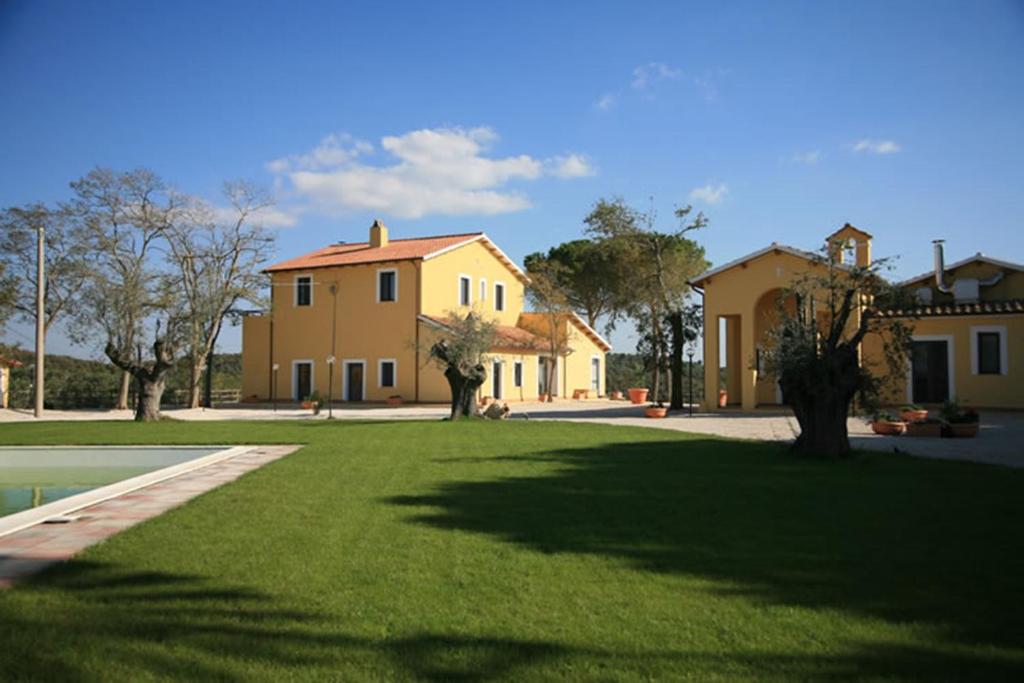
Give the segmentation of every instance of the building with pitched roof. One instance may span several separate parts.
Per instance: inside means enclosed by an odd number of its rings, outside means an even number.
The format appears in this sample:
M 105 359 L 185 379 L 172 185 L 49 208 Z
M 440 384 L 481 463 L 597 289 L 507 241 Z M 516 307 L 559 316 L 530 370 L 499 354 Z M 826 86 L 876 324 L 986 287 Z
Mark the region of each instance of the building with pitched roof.
M 913 293 L 916 304 L 907 308 L 878 311 L 879 316 L 904 319 L 913 329 L 907 377 L 888 378 L 884 397 L 893 404 L 937 405 L 951 399 L 976 407 L 1024 408 L 1024 266 L 978 254 L 946 266 L 941 241 L 934 244 L 935 269 L 897 284 Z M 715 399 L 724 391 L 725 404 L 748 409 L 783 402 L 777 380 L 762 366 L 761 357 L 775 313 L 793 279 L 820 265 L 819 254 L 775 243 L 694 277 L 692 283 L 704 296 L 704 357 L 708 367 L 724 367 L 724 380 L 719 373 L 705 373 L 705 392 L 710 410 L 720 409 Z M 871 234 L 847 224 L 826 238 L 826 244 L 837 245 L 841 268 L 871 264 Z M 868 334 L 862 348 L 862 361 L 870 367 L 881 367 L 882 341 L 877 334 Z M 852 324 L 859 323 L 860 311 L 855 311 Z
M 523 307 L 527 275 L 483 232 L 390 240 L 387 227 L 375 220 L 366 243 L 336 244 L 265 268 L 271 279 L 271 309 L 243 320 L 242 390 L 245 400 L 302 400 L 314 392 L 341 401 L 383 401 L 396 395 L 409 402 L 445 402 L 451 397 L 442 372 L 426 358 L 430 344 L 447 330 L 448 315 L 476 312 L 495 322 L 496 336 L 488 361 L 488 378 L 480 394 L 503 400 L 534 400 L 542 393 L 566 398 L 583 389 L 595 397 L 605 392 L 605 354 L 612 347 L 575 314 L 566 319 L 561 333 L 572 352 L 552 358 L 544 327 Z M 546 364 L 555 363 L 554 386 L 546 386 Z

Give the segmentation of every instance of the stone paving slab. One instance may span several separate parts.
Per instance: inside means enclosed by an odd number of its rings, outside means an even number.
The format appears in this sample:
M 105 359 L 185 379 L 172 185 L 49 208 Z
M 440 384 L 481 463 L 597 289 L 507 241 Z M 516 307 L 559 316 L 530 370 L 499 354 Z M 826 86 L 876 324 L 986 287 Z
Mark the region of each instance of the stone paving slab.
M 65 561 L 84 549 L 137 524 L 183 504 L 199 495 L 236 479 L 246 473 L 298 450 L 300 446 L 255 446 L 241 453 L 100 503 L 78 510 L 73 514 L 81 516 L 78 520 L 60 524 L 41 523 L 0 537 L 0 589 L 9 587 L 17 581 L 57 563 Z

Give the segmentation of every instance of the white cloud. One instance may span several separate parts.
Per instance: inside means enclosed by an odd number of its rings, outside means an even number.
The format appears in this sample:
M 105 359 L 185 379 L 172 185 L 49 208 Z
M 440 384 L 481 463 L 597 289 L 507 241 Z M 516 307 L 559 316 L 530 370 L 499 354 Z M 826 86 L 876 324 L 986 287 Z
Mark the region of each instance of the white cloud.
M 642 90 L 660 81 L 677 79 L 682 76 L 682 72 L 678 69 L 671 67 L 664 63 L 660 62 L 650 62 L 650 63 L 636 67 L 633 72 L 633 78 L 631 84 L 632 89 Z
M 610 92 L 605 94 L 596 102 L 595 106 L 599 109 L 606 111 L 613 107 L 616 103 L 618 99 L 618 95 Z
M 557 156 L 549 160 L 547 166 L 547 170 L 550 174 L 560 178 L 575 178 L 595 175 L 596 170 L 585 156 L 577 154 L 572 154 L 565 156 Z
M 274 174 L 287 177 L 296 193 L 324 212 L 369 211 L 405 218 L 417 218 L 429 215 L 488 215 L 518 211 L 531 207 L 529 198 L 520 191 L 504 189 L 509 182 L 535 180 L 545 175 L 563 178 L 581 177 L 595 172 L 585 156 L 574 154 L 543 160 L 524 155 L 495 158 L 484 155 L 499 138 L 491 128 L 479 127 L 474 129 L 451 128 L 423 129 L 381 139 L 380 148 L 394 159 L 385 165 L 371 165 L 362 158 L 372 153 L 372 146 L 349 136 L 329 137 L 310 153 L 285 157 L 286 163 L 271 162 L 267 168 Z
M 901 151 L 900 145 L 891 140 L 875 140 L 866 138 L 858 141 L 851 146 L 854 152 L 866 152 L 874 154 L 883 155 L 892 154 Z
M 824 157 L 820 150 L 816 149 L 800 153 L 795 154 L 789 159 L 794 163 L 809 165 L 815 165 Z
M 690 201 L 702 201 L 711 204 L 718 204 L 723 200 L 728 192 L 728 186 L 724 183 L 719 183 L 718 185 L 710 184 L 693 189 L 689 194 Z

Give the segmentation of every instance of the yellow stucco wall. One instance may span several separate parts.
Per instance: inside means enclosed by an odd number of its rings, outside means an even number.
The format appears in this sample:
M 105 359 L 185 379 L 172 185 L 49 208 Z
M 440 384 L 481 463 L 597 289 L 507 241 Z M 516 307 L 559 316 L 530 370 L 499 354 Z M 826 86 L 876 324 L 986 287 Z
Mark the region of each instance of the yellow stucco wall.
M 329 387 L 327 357 L 332 354 L 331 341 L 332 315 L 337 311 L 333 397 L 342 401 L 345 395 L 345 363 L 365 361 L 365 401 L 382 401 L 396 393 L 408 401 L 447 402 L 451 396 L 442 372 L 425 356 L 436 336 L 431 325 L 417 321 L 417 312 L 442 318 L 451 312 L 468 312 L 469 308 L 459 305 L 459 275 L 471 277 L 471 308 L 502 325 L 515 326 L 524 307 L 524 285 L 517 275 L 480 242 L 473 242 L 424 261 L 410 261 L 273 273 L 272 314 L 247 317 L 243 322 L 243 398 L 263 400 L 270 399 L 271 364 L 279 364 L 276 394 L 280 400 L 302 399 L 294 393 L 294 362 L 298 360 L 313 362 L 313 389 L 325 396 Z M 535 400 L 537 396 L 537 354 L 528 352 L 497 350 L 491 357 L 502 360 L 503 400 Z M 564 363 L 560 384 L 575 384 L 589 377 L 590 354 L 600 353 L 602 394 L 604 389 L 604 355 L 585 335 L 573 340 L 583 355 Z M 398 274 L 398 301 L 381 303 L 376 301 L 377 270 L 394 268 Z M 301 275 L 314 278 L 312 306 L 295 306 L 295 279 Z M 396 387 L 379 388 L 378 364 L 381 359 L 396 360 Z M 505 286 L 505 310 L 495 310 L 495 283 Z M 513 366 L 517 360 L 523 363 L 522 387 L 513 386 Z M 489 377 L 480 394 L 493 395 L 492 364 L 488 364 Z M 337 284 L 337 298 L 330 294 L 330 284 Z M 481 282 L 486 282 L 485 297 L 481 298 Z
M 9 404 L 10 369 L 6 366 L 0 366 L 0 408 L 6 409 Z
M 1001 270 L 1004 274 L 1003 279 L 997 284 L 980 289 L 981 300 L 998 301 L 1024 297 L 1024 272 L 1006 269 L 994 264 L 982 262 L 971 262 L 955 269 L 946 269 L 946 282 L 950 283 L 959 278 L 966 278 L 987 279 Z M 935 289 L 934 277 L 930 275 L 907 284 L 908 289 L 913 290 L 920 287 L 928 287 L 932 289 L 933 303 L 952 303 L 954 299 L 952 294 L 944 294 Z
M 444 317 L 448 312 L 467 312 L 471 308 L 503 325 L 515 326 L 524 305 L 524 284 L 479 241 L 465 245 L 423 262 L 423 277 L 422 314 Z M 459 275 L 468 275 L 471 280 L 471 307 L 460 306 L 459 298 Z M 494 288 L 497 281 L 505 285 L 505 311 L 495 311 Z M 485 283 L 486 297 L 481 300 L 481 280 Z
M 982 408 L 1007 408 L 1024 409 L 1024 343 L 1024 315 L 1006 316 L 980 316 L 931 317 L 905 321 L 913 328 L 913 336 L 944 340 L 952 344 L 951 395 L 962 404 Z M 1001 374 L 977 374 L 971 355 L 977 356 L 976 346 L 972 349 L 972 338 L 978 331 L 1005 330 L 1006 361 L 1003 365 Z M 883 380 L 883 402 L 896 406 L 911 402 L 908 375 Z M 881 338 L 873 333 L 864 339 L 864 359 L 880 367 L 882 357 Z

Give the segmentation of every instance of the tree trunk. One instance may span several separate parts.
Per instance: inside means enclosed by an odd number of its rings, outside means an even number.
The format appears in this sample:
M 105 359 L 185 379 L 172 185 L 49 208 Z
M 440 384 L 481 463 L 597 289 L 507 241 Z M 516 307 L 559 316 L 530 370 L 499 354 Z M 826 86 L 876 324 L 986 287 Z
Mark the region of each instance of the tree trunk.
M 200 360 L 194 358 L 190 358 L 189 408 L 200 408 L 201 385 L 204 369 L 203 365 Z
M 128 401 L 131 382 L 132 377 L 130 373 L 126 371 L 122 373 L 120 388 L 116 402 L 115 409 L 120 410 L 126 410 L 129 408 Z
M 140 422 L 161 420 L 161 402 L 166 383 L 164 375 L 155 381 L 148 378 L 141 378 L 137 381 L 139 396 L 134 420 Z
M 671 358 L 670 371 L 671 383 L 670 410 L 683 410 L 683 354 L 686 341 L 684 333 L 683 315 L 681 311 L 675 311 L 668 317 L 671 329 Z
M 800 456 L 827 459 L 848 457 L 851 453 L 847 428 L 847 418 L 849 402 L 838 398 L 829 400 L 799 401 L 792 405 L 801 430 L 791 449 Z
M 476 365 L 468 375 L 464 375 L 456 367 L 450 366 L 445 370 L 445 376 L 449 384 L 451 392 L 451 407 L 450 420 L 457 420 L 463 417 L 472 417 L 479 416 L 479 410 L 476 398 L 476 392 L 483 383 L 486 377 L 486 371 L 483 365 Z

